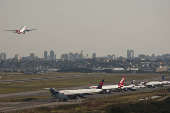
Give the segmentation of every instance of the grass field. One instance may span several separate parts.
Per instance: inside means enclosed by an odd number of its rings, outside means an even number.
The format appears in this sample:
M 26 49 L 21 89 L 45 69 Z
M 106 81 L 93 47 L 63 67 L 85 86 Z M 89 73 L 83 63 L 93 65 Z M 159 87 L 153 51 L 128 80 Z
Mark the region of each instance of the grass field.
M 169 98 L 159 102 L 158 100 L 161 98 L 147 100 L 142 101 L 138 100 L 142 98 L 147 98 L 153 96 L 161 96 L 162 99 L 165 96 L 170 95 L 168 90 L 158 90 L 156 91 L 139 93 L 135 93 L 123 95 L 113 96 L 98 99 L 94 99 L 86 100 L 86 102 L 82 104 L 78 104 L 66 105 L 58 106 L 44 107 L 29 109 L 31 110 L 19 111 L 22 113 L 28 113 L 26 112 L 33 113 L 40 113 L 38 112 L 44 113 L 48 112 L 49 113 L 82 113 L 80 112 L 87 113 L 111 113 L 115 112 L 126 113 L 137 113 L 135 112 L 142 113 L 148 112 L 152 113 L 153 111 L 156 112 L 155 109 L 158 112 L 168 111 L 169 110 L 170 100 Z M 163 107 L 160 107 L 161 106 Z
M 105 79 L 104 85 L 105 84 L 109 83 L 112 84 L 116 84 L 119 82 L 123 75 L 125 75 L 125 82 L 128 81 L 132 81 L 133 79 L 141 81 L 143 80 L 156 78 L 161 78 L 162 76 L 162 74 L 102 74 L 104 75 L 94 76 L 89 76 L 69 78 L 65 78 L 55 79 L 45 80 L 31 81 L 23 82 L 5 83 L 0 83 L 0 94 L 17 92 L 30 91 L 37 90 L 41 90 L 44 88 L 62 88 L 76 86 L 85 86 L 89 87 L 91 85 L 98 85 L 101 80 L 104 79 Z M 42 78 L 45 76 L 35 75 L 25 75 L 19 74 L 17 75 L 7 74 L 8 76 L 12 76 L 12 79 L 16 79 L 15 80 L 19 78 L 22 79 L 27 79 L 29 76 L 29 80 L 31 78 L 37 77 L 35 78 Z M 84 73 L 55 73 L 53 74 L 48 74 L 50 75 L 45 77 L 49 77 L 66 76 L 75 75 L 79 75 L 81 74 L 88 75 Z M 170 75 L 165 75 L 165 79 L 169 79 Z M 136 84 L 138 83 L 137 81 Z M 159 80 L 161 79 L 157 79 Z M 126 86 L 126 83 L 125 84 Z

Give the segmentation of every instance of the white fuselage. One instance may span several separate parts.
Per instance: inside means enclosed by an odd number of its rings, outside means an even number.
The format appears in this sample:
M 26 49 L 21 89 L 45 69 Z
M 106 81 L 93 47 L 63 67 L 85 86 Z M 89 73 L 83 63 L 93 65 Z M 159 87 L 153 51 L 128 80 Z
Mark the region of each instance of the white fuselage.
M 57 92 L 60 94 L 67 94 L 65 95 L 74 94 L 89 94 L 102 92 L 102 89 L 80 89 L 76 90 L 61 90 Z
M 170 84 L 170 81 L 163 81 L 162 84 L 167 85 L 165 84 Z
M 130 84 L 132 85 L 122 86 L 121 89 L 127 89 L 131 88 L 135 86 L 134 84 Z
M 19 31 L 19 33 L 23 33 L 25 31 L 26 27 L 27 26 L 23 26 Z
M 101 89 L 109 89 L 107 90 L 112 89 L 116 89 L 120 87 L 117 85 L 106 85 L 101 87 L 103 88 Z M 90 86 L 89 89 L 94 89 L 98 86 Z
M 151 87 L 158 86 L 162 85 L 162 82 L 156 81 L 153 81 L 146 83 L 146 86 L 150 87 L 151 85 Z

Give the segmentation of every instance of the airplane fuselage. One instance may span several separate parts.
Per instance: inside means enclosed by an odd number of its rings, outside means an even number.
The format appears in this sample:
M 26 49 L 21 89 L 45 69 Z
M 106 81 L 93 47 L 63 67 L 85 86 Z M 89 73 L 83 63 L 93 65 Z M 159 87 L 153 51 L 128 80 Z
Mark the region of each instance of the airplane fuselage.
M 26 26 L 24 26 L 19 30 L 17 29 L 18 34 L 22 33 L 25 34 L 25 32 Z

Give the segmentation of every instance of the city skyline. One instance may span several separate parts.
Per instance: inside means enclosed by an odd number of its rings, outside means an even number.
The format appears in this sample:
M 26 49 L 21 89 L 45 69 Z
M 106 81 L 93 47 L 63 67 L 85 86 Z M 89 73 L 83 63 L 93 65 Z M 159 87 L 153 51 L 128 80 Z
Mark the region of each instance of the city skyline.
M 48 51 L 46 49 L 44 52 L 41 57 L 39 57 L 35 54 L 37 53 L 30 53 L 29 56 L 22 56 L 19 54 L 14 54 L 16 55 L 10 58 L 7 58 L 7 57 L 6 53 L 0 53 L 0 60 L 12 59 L 16 59 L 19 60 L 23 58 L 25 60 L 34 60 L 38 58 L 42 58 L 46 61 L 47 60 L 64 59 L 75 59 L 73 60 L 79 59 L 94 58 L 107 58 L 111 59 L 122 58 L 120 57 L 128 59 L 141 58 L 147 59 L 148 58 L 154 58 L 162 56 L 164 56 L 168 55 L 168 58 L 170 54 L 165 54 L 167 53 L 160 55 L 155 55 L 155 53 L 150 54 L 152 55 L 144 54 L 138 54 L 136 57 L 134 54 L 134 50 L 130 50 L 128 49 L 125 57 L 123 56 L 117 56 L 114 54 L 109 54 L 102 56 L 97 55 L 96 53 L 92 53 L 92 54 L 90 57 L 89 54 L 84 54 L 84 52 L 82 49 L 81 52 L 77 53 L 70 52 L 68 53 L 61 54 L 60 58 L 56 58 L 56 55 L 54 51 L 52 50 L 51 50 L 48 55 Z
M 70 1 L 59 1 L 53 0 L 49 1 L 45 1 L 35 0 L 26 1 L 14 0 L 16 1 L 0 0 L 0 12 L 1 16 L 0 27 L 0 52 L 6 52 L 8 58 L 12 58 L 15 54 L 19 54 L 22 56 L 27 56 L 31 53 L 35 53 L 38 57 L 42 56 L 44 50 L 48 51 L 52 50 L 56 53 L 56 57 L 59 59 L 61 54 L 71 52 L 76 53 L 80 51 L 80 50 L 84 50 L 84 55 L 88 53 L 90 57 L 94 52 L 99 56 L 104 56 L 110 54 L 114 54 L 117 56 L 121 56 L 126 57 L 126 52 L 129 48 L 135 51 L 134 57 L 140 54 L 150 54 L 155 53 L 155 55 L 159 55 L 169 53 L 170 31 L 169 33 L 170 25 L 170 12 L 170 0 L 158 1 L 153 0 L 145 1 L 124 0 L 122 1 L 112 0 L 104 1 L 100 0 L 96 0 L 90 1 L 91 0 L 81 1 L 76 0 Z M 2 30 L 14 30 L 25 25 L 29 29 L 34 28 L 38 30 L 24 34 L 16 34 L 8 32 Z

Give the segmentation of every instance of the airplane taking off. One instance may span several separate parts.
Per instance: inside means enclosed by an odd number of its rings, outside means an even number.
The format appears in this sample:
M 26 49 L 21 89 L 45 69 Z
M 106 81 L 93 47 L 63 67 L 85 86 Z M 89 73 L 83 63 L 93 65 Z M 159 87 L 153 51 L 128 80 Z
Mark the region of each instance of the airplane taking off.
M 102 87 L 103 91 L 103 92 L 107 93 L 111 93 L 111 90 L 117 89 L 116 90 L 120 91 L 122 86 L 123 86 L 123 81 L 124 83 L 125 76 L 123 76 L 119 83 L 116 85 L 105 85 Z M 98 86 L 91 86 L 87 89 L 94 89 Z
M 21 33 L 25 34 L 25 32 L 28 32 L 34 30 L 38 30 L 36 29 L 32 29 L 26 30 L 26 26 L 23 26 L 19 31 L 17 27 L 17 30 L 3 30 L 6 31 L 12 31 L 10 32 L 21 34 Z
M 69 99 L 75 99 L 79 97 L 82 97 L 87 94 L 91 94 L 98 93 L 102 92 L 102 88 L 104 80 L 104 78 L 100 83 L 96 89 L 84 89 L 70 90 L 60 90 L 56 92 L 55 92 L 53 88 L 50 88 L 50 90 L 52 94 L 51 96 L 54 97 L 58 98 L 59 100 L 60 98 L 60 102 L 62 98 L 64 100 L 62 101 L 67 101 Z

